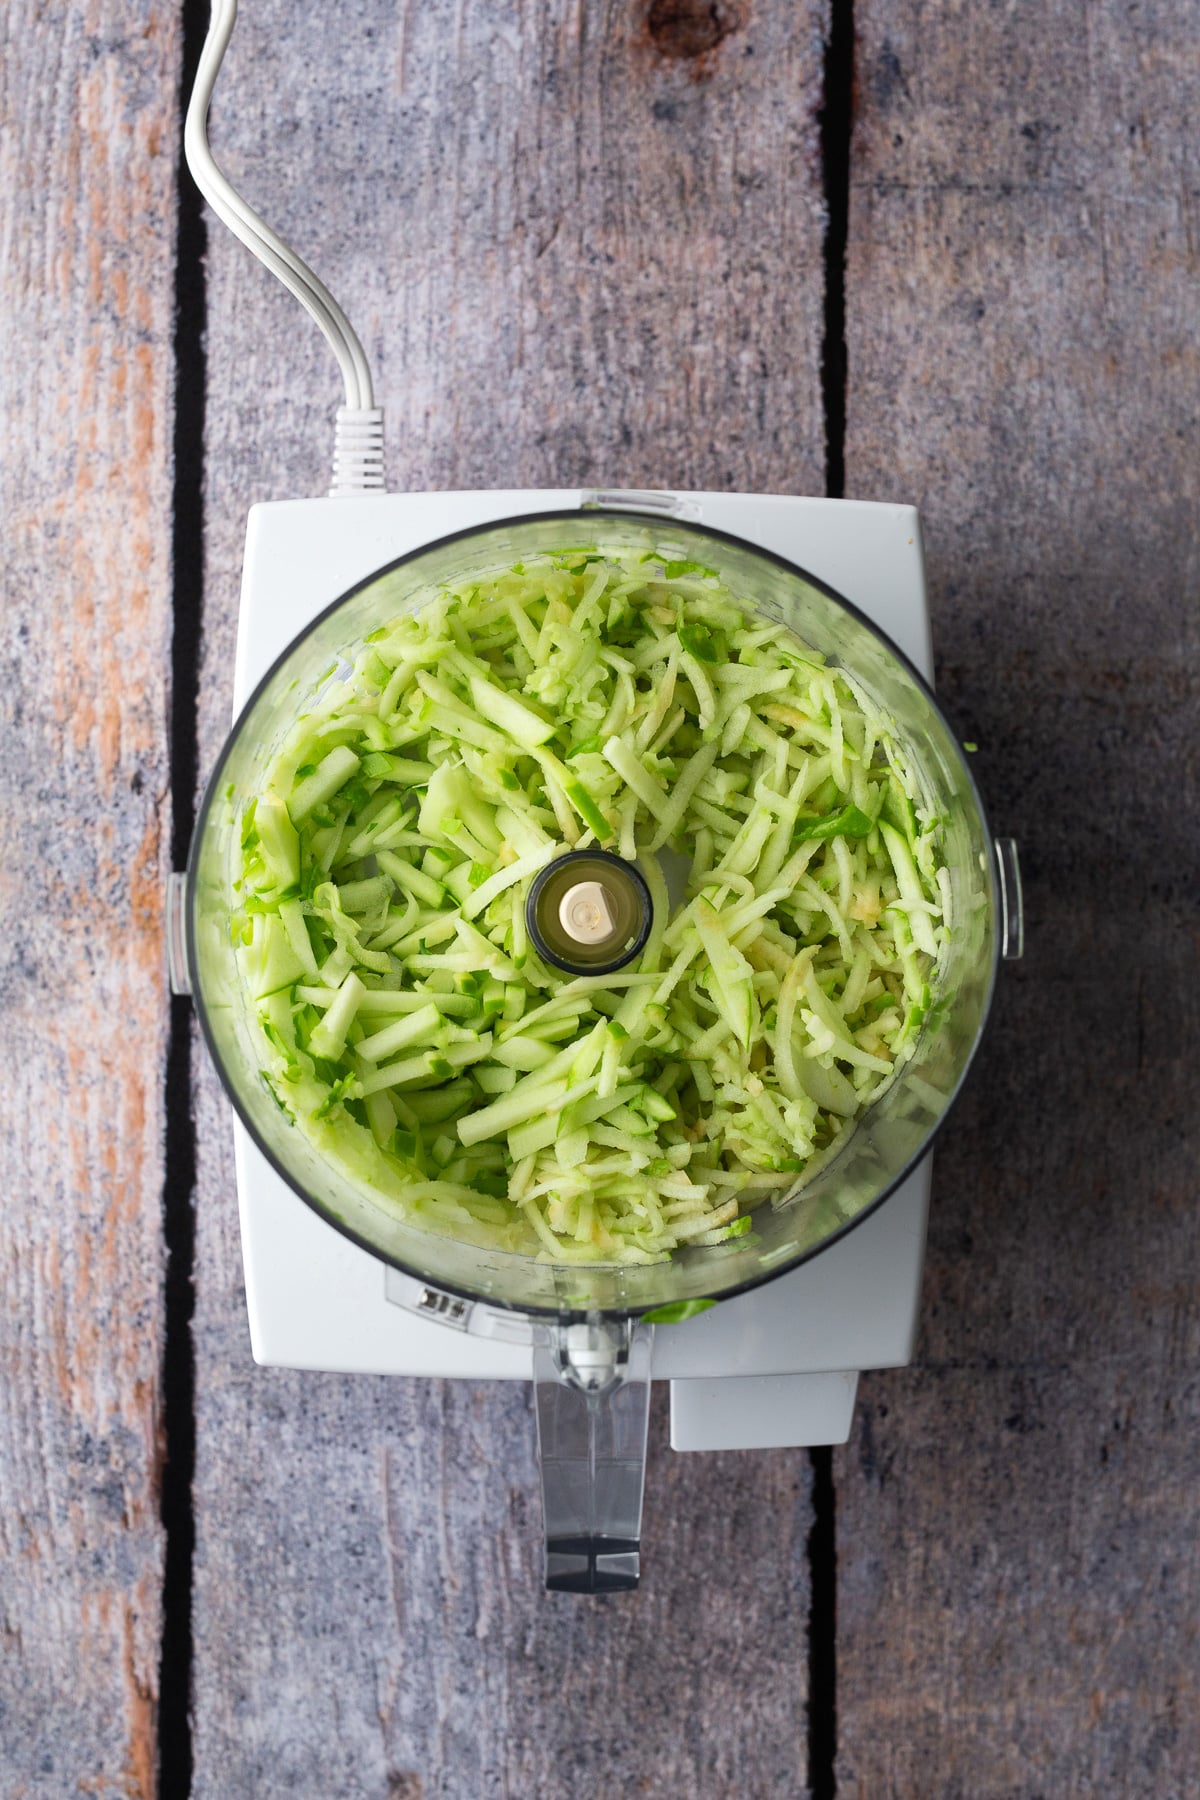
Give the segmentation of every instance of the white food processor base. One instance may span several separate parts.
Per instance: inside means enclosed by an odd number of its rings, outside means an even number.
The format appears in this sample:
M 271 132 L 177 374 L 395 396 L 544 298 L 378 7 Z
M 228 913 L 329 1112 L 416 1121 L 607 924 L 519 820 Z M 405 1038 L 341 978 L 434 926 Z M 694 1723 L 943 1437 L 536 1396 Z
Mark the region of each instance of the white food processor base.
M 443 535 L 495 519 L 586 504 L 643 505 L 654 516 L 691 518 L 775 552 L 820 578 L 857 605 L 932 679 L 932 656 L 919 522 L 911 507 L 849 501 L 696 492 L 654 496 L 573 489 L 416 494 L 290 501 L 255 506 L 249 519 L 235 674 L 235 713 L 282 650 L 319 612 L 380 566 Z M 917 1318 L 930 1181 L 928 1156 L 883 1206 L 842 1240 L 787 1276 L 654 1335 L 652 1374 L 671 1383 L 671 1444 L 679 1451 L 841 1444 L 849 1435 L 859 1370 L 902 1365 L 910 1361 Z M 277 1175 L 235 1118 L 236 1171 L 252 1350 L 260 1364 L 319 1370 L 484 1379 L 531 1379 L 531 1346 L 456 1329 L 455 1306 L 342 1237 L 308 1208 Z

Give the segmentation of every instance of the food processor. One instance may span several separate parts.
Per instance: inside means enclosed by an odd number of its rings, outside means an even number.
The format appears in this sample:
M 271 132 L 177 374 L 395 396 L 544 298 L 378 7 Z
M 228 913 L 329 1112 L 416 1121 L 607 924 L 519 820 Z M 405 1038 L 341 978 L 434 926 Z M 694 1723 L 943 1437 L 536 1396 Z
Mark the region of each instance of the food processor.
M 203 1032 L 236 1113 L 237 1176 L 253 1350 L 259 1362 L 323 1369 L 534 1380 L 549 1588 L 596 1593 L 636 1586 L 638 1575 L 650 1379 L 670 1379 L 673 1446 L 690 1450 L 845 1441 L 859 1369 L 906 1363 L 912 1351 L 928 1198 L 930 1144 L 964 1080 L 986 1022 L 999 960 L 1022 949 L 1016 849 L 991 835 L 967 761 L 927 686 L 931 663 L 918 518 L 910 507 L 771 496 L 593 490 L 387 495 L 382 484 L 382 421 L 337 304 L 223 180 L 206 147 L 206 104 L 237 8 L 217 4 L 188 121 L 188 161 L 217 210 L 312 310 L 344 362 L 348 404 L 339 415 L 333 495 L 254 507 L 250 515 L 235 677 L 236 720 L 200 809 L 186 880 L 173 877 L 169 913 L 173 982 L 194 995 Z M 747 609 L 785 626 L 853 675 L 903 742 L 925 801 L 938 815 L 954 920 L 939 961 L 933 1004 L 909 1058 L 815 1175 L 755 1210 L 752 1234 L 643 1266 L 543 1262 L 435 1234 L 383 1209 L 293 1126 L 265 1085 L 229 929 L 240 842 L 229 796 L 256 793 L 282 733 L 315 689 L 382 623 L 424 605 L 439 589 L 584 542 L 618 555 L 658 554 L 711 567 Z M 605 971 L 604 933 L 617 928 L 615 892 L 595 858 L 584 868 L 554 873 L 559 967 Z M 618 933 L 622 960 L 637 956 L 637 894 Z

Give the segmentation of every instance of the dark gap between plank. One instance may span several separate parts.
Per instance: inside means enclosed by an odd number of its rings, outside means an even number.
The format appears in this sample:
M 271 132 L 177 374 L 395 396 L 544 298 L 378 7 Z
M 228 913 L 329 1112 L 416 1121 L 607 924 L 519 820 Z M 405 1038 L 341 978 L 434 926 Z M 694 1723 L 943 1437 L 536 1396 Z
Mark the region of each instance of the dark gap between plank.
M 810 1800 L 833 1800 L 836 1795 L 837 1711 L 836 1621 L 837 1587 L 836 1505 L 831 1447 L 818 1447 L 810 1450 L 812 1473 L 812 1520 L 807 1545 L 810 1579 L 810 1597 L 808 1633 L 808 1781 Z
M 194 1309 L 196 1144 L 192 1108 L 190 1056 L 192 1005 L 185 997 L 172 998 L 165 1084 L 166 1142 L 163 1223 L 166 1257 L 162 1392 L 164 1455 L 160 1513 L 165 1535 L 162 1642 L 159 1675 L 158 1739 L 160 1800 L 186 1800 L 192 1788 L 193 1752 L 191 1728 L 193 1555 L 195 1538 L 192 1491 L 195 1465 L 195 1364 L 192 1326 Z M 206 229 L 201 199 L 187 172 L 182 153 L 182 125 L 208 23 L 206 0 L 183 0 L 179 159 L 176 200 L 177 240 L 174 285 L 174 394 L 172 556 L 173 627 L 171 656 L 170 775 L 173 799 L 172 867 L 184 868 L 194 822 L 198 761 L 197 714 L 203 592 L 203 458 L 206 382 Z
M 845 497 L 845 442 L 847 405 L 846 270 L 853 115 L 855 31 L 853 0 L 831 0 L 830 31 L 825 50 L 820 133 L 823 191 L 826 209 L 824 252 L 824 332 L 821 355 L 821 382 L 825 432 L 827 496 Z M 831 1447 L 811 1448 L 812 1521 L 807 1544 L 810 1584 L 808 1632 L 808 1783 L 810 1800 L 837 1800 L 837 1574 L 836 1495 Z
M 830 33 L 826 43 L 823 72 L 823 102 L 819 117 L 822 178 L 826 212 L 824 248 L 824 331 L 821 354 L 821 380 L 826 442 L 826 489 L 828 497 L 841 498 L 845 496 L 845 447 L 847 359 L 846 331 L 846 258 L 848 231 L 851 144 L 853 121 L 855 29 L 853 0 L 831 0 Z

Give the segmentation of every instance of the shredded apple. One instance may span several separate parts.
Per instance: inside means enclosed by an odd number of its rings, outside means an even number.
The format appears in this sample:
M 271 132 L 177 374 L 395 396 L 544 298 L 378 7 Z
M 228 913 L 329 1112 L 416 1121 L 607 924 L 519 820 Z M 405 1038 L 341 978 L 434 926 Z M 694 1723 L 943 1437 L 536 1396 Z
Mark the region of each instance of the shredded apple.
M 812 1175 L 910 1053 L 930 1001 L 930 975 L 948 925 L 936 830 L 892 730 L 849 674 L 739 602 L 707 567 L 657 556 L 615 556 L 587 547 L 495 572 L 377 630 L 320 688 L 275 753 L 263 791 L 241 805 L 242 874 L 234 898 L 233 931 L 248 999 L 261 1029 L 262 1076 L 296 1125 L 385 1207 L 433 1229 L 557 1262 L 648 1263 L 753 1231 L 752 1208 Z M 596 845 L 639 864 L 654 903 L 650 936 L 638 958 L 615 975 L 574 977 L 544 962 L 528 939 L 525 908 L 531 882 L 559 854 Z

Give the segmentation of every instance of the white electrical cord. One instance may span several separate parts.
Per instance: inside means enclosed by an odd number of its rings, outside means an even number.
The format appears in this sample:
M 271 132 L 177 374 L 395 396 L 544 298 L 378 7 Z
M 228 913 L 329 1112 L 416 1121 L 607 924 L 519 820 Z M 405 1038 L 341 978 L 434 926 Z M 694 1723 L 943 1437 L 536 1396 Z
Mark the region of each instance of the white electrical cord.
M 185 121 L 185 157 L 194 179 L 218 217 L 301 302 L 316 321 L 335 354 L 345 383 L 346 403 L 337 413 L 332 495 L 383 491 L 383 410 L 375 406 L 371 374 L 362 345 L 341 308 L 316 275 L 236 191 L 215 162 L 208 139 L 208 114 L 215 83 L 237 20 L 237 0 L 215 0 Z

